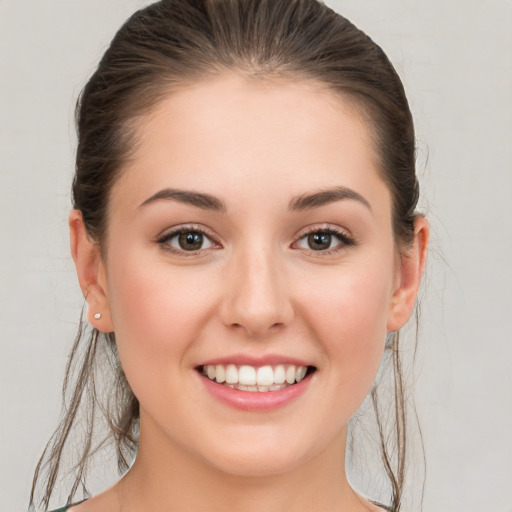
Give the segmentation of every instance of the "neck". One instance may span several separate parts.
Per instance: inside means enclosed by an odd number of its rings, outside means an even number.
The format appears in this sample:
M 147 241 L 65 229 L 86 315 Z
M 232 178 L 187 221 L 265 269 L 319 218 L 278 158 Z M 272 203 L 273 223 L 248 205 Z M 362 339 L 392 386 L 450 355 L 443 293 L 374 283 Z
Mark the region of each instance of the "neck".
M 147 436 L 141 420 L 140 442 L 137 458 L 132 468 L 117 486 L 121 512 L 138 512 L 142 510 L 158 510 L 162 512 L 193 510 L 254 512 L 263 510 L 270 512 L 321 510 L 327 512 L 357 512 L 372 509 L 350 488 L 345 471 L 345 453 L 346 431 L 341 432 L 337 438 L 320 453 L 286 472 L 261 476 L 234 475 L 216 468 L 172 443 L 168 438 L 155 436 L 153 431 Z

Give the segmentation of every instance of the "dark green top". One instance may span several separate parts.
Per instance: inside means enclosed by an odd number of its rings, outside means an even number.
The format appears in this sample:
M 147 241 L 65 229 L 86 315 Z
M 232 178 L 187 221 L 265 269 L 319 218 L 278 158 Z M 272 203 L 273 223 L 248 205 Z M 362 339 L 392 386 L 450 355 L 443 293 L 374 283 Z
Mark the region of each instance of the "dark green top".
M 49 512 L 65 512 L 71 507 L 79 504 L 86 500 L 82 500 L 80 501 L 75 503 L 69 504 L 65 506 L 52 511 Z

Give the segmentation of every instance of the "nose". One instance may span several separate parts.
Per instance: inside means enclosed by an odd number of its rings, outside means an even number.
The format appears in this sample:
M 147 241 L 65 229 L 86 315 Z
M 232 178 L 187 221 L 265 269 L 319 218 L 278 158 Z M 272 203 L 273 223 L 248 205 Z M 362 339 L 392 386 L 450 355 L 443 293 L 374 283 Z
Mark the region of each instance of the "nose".
M 227 270 L 229 275 L 226 283 L 224 300 L 221 305 L 220 312 L 223 323 L 231 328 L 243 329 L 249 336 L 260 337 L 288 324 L 294 316 L 293 308 L 287 284 L 276 258 L 268 251 L 248 251 L 241 254 L 231 262 Z

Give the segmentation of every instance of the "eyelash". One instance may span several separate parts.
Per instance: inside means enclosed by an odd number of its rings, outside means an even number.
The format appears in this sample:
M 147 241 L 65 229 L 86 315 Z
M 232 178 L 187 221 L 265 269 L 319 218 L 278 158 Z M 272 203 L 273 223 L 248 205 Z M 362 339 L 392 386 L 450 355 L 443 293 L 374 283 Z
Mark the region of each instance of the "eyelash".
M 183 257 L 197 256 L 201 252 L 213 248 L 222 248 L 221 244 L 211 235 L 206 232 L 204 228 L 197 226 L 190 225 L 178 228 L 158 238 L 157 242 L 164 250 Z M 297 240 L 291 245 L 292 249 L 297 244 L 313 234 L 324 234 L 335 237 L 340 241 L 336 246 L 325 250 L 303 249 L 308 255 L 320 257 L 330 255 L 338 252 L 344 248 L 357 245 L 357 241 L 345 231 L 334 228 L 330 226 L 322 227 L 315 226 L 309 228 L 301 234 Z M 203 248 L 193 251 L 189 251 L 182 249 L 178 249 L 170 245 L 171 240 L 180 235 L 188 233 L 195 233 L 200 235 L 211 243 L 212 247 Z
M 211 243 L 214 248 L 221 248 L 220 243 L 215 240 L 213 236 L 207 233 L 204 228 L 197 226 L 191 225 L 180 227 L 168 233 L 166 233 L 157 239 L 157 243 L 162 246 L 163 249 L 174 254 L 185 257 L 196 256 L 202 251 L 209 249 L 211 247 L 203 248 L 193 251 L 187 251 L 183 249 L 178 249 L 170 245 L 170 241 L 174 238 L 182 234 L 191 233 L 198 233 Z
M 329 226 L 321 227 L 315 226 L 306 229 L 299 237 L 297 241 L 292 245 L 294 245 L 305 239 L 310 235 L 315 234 L 326 234 L 338 238 L 339 242 L 337 245 L 331 248 L 323 250 L 305 249 L 308 255 L 319 257 L 332 255 L 348 247 L 357 245 L 357 241 L 346 231 Z

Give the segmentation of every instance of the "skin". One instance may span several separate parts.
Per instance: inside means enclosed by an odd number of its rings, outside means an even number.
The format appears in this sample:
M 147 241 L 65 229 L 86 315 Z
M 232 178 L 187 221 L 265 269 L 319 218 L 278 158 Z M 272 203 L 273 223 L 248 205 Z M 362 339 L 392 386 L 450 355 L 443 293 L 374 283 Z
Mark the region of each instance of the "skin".
M 139 124 L 137 152 L 111 191 L 108 230 L 103 255 L 88 238 L 79 211 L 70 215 L 71 245 L 80 283 L 89 305 L 89 322 L 102 331 L 116 333 L 120 358 L 130 384 L 142 407 L 139 454 L 131 470 L 115 487 L 73 508 L 73 512 L 160 510 L 309 511 L 348 511 L 379 510 L 350 489 L 343 464 L 347 423 L 369 391 L 382 358 L 386 333 L 403 327 L 412 311 L 425 259 L 429 228 L 423 217 L 416 218 L 414 243 L 401 254 L 392 231 L 390 192 L 378 173 L 378 159 L 371 148 L 369 131 L 352 105 L 314 82 L 250 79 L 228 73 L 173 92 Z M 218 402 L 206 391 L 195 367 L 206 360 L 240 353 L 257 357 L 273 354 L 303 359 L 317 368 L 304 394 L 277 410 L 263 413 L 242 411 Z M 224 210 L 214 211 L 171 199 L 147 200 L 160 191 L 169 188 L 208 194 L 223 202 Z M 341 186 L 359 194 L 364 200 L 345 198 L 307 209 L 289 209 L 294 198 Z M 186 253 L 174 239 L 161 240 L 177 226 L 203 230 L 209 237 L 200 251 Z M 332 228 L 355 241 L 351 245 L 332 235 L 330 250 L 311 250 L 305 230 L 324 231 Z

